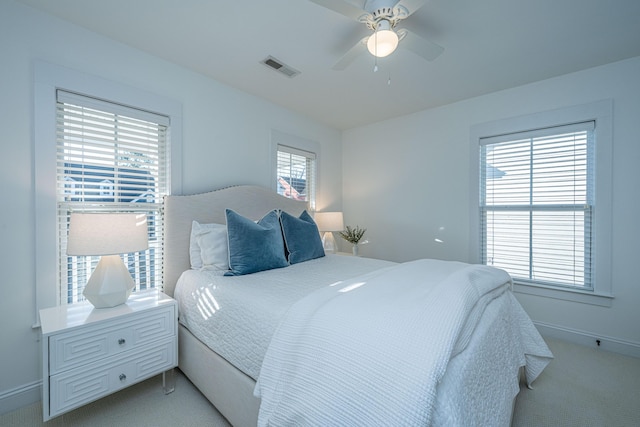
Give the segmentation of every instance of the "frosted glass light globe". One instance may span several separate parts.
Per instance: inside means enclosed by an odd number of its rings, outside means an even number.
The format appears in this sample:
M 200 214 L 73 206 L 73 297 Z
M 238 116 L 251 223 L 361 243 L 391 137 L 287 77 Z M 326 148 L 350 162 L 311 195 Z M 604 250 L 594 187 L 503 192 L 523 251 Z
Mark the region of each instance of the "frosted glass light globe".
M 385 57 L 394 52 L 398 45 L 399 39 L 397 34 L 391 29 L 388 21 L 383 20 L 377 24 L 379 25 L 376 30 L 368 39 L 367 44 L 368 51 L 373 55 L 379 57 Z

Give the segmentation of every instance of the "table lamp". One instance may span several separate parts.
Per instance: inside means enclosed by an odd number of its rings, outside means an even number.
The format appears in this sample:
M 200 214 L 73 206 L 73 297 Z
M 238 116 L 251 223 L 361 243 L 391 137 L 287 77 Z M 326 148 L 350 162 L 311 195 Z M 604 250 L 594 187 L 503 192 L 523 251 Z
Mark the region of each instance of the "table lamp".
M 324 232 L 322 238 L 324 252 L 335 253 L 337 248 L 333 232 L 338 231 L 343 231 L 344 229 L 343 212 L 315 212 L 314 219 L 318 227 L 319 231 Z
M 134 287 L 134 282 L 131 275 L 119 255 L 146 250 L 148 246 L 148 231 L 146 215 L 133 213 L 71 213 L 67 249 L 67 255 L 101 256 L 99 263 L 93 272 L 83 291 L 83 295 L 97 308 L 113 307 L 125 303 Z

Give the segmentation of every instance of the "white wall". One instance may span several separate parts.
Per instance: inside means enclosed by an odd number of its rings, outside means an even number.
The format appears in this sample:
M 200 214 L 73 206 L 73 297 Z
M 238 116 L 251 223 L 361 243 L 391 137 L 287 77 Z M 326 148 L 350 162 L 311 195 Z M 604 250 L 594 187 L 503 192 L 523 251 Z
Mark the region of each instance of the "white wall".
M 603 347 L 639 354 L 640 344 L 640 281 L 637 274 L 640 228 L 637 218 L 640 205 L 640 135 L 638 128 L 640 115 L 640 57 L 629 60 L 543 81 L 347 131 L 343 135 L 343 206 L 346 224 L 359 224 L 368 228 L 367 235 L 371 243 L 360 250 L 365 255 L 402 261 L 423 257 L 469 261 L 470 245 L 469 230 L 470 192 L 478 190 L 470 186 L 470 127 L 475 124 L 540 112 L 607 99 L 613 99 L 613 181 L 612 290 L 615 297 L 610 308 L 521 294 L 517 295 L 529 315 L 547 332 L 595 345 L 595 338 L 603 338 Z M 436 236 L 445 243 L 435 243 Z
M 37 318 L 35 307 L 34 240 L 34 202 L 33 97 L 34 61 L 43 61 L 140 89 L 174 100 L 182 105 L 183 127 L 182 177 L 183 193 L 192 193 L 240 183 L 271 185 L 271 151 L 270 137 L 272 129 L 317 142 L 321 152 L 317 208 L 341 209 L 341 132 L 167 62 L 10 1 L 0 1 L 0 119 L 2 158 L 0 199 L 4 203 L 0 215 L 0 272 L 2 270 L 0 311 L 0 413 L 39 398 L 39 383 L 41 374 L 39 331 L 31 328 Z

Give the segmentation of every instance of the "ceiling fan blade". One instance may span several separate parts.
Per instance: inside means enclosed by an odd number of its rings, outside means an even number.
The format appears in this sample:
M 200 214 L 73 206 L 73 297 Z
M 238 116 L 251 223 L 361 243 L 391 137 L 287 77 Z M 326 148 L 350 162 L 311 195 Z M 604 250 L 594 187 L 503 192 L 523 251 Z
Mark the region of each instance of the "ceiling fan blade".
M 425 4 L 426 4 L 427 0 L 400 0 L 396 5 L 397 8 L 397 6 L 401 6 L 407 9 L 408 13 L 407 17 L 408 16 L 409 16 L 419 9 Z
M 312 2 L 326 8 L 334 11 L 338 13 L 354 20 L 358 21 L 361 16 L 368 13 L 367 12 L 343 0 L 309 0 Z
M 351 64 L 356 58 L 366 51 L 366 43 L 369 37 L 368 35 L 356 43 L 349 51 L 348 50 L 332 68 L 333 70 L 340 71 L 344 70 L 347 66 Z
M 435 60 L 444 50 L 444 48 L 437 44 L 429 41 L 419 36 L 412 32 L 405 29 L 396 31 L 401 39 L 399 46 L 409 50 L 421 57 L 429 61 Z

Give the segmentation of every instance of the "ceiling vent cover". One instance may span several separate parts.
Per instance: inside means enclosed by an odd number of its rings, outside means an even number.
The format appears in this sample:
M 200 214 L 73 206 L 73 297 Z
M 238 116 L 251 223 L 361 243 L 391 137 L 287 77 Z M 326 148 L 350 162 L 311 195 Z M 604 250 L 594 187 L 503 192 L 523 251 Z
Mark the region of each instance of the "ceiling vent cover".
M 285 64 L 281 61 L 271 56 L 267 56 L 269 57 L 260 62 L 269 68 L 278 72 L 290 78 L 292 78 L 300 74 L 301 72 Z

